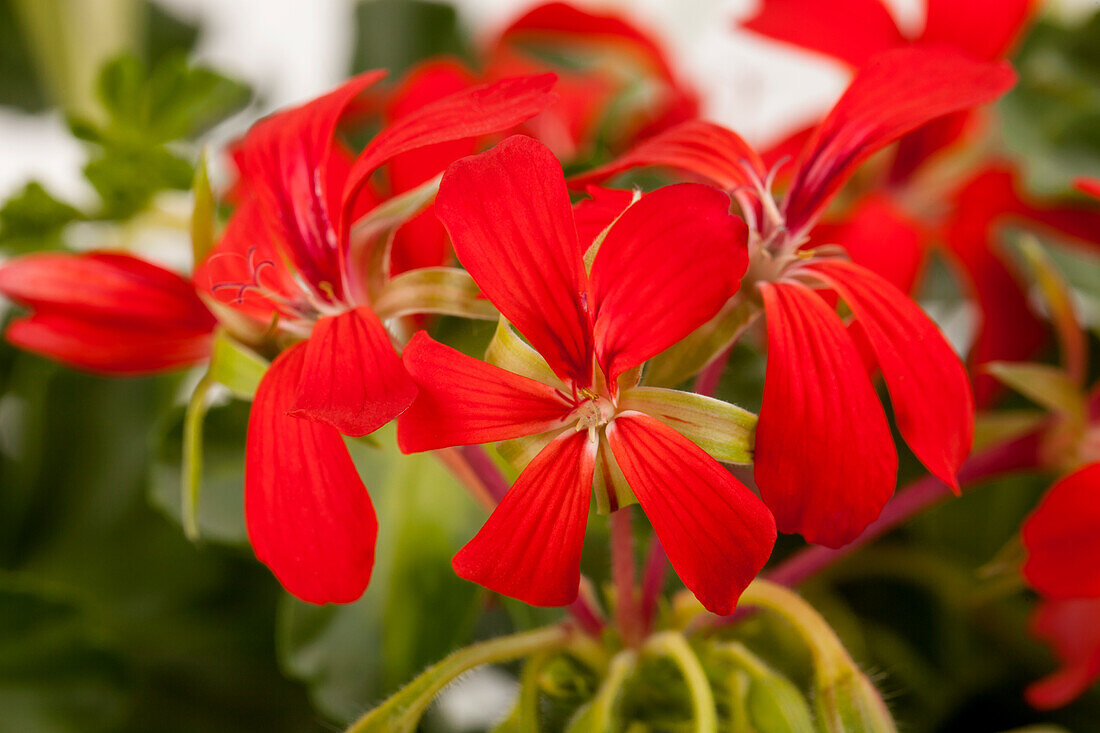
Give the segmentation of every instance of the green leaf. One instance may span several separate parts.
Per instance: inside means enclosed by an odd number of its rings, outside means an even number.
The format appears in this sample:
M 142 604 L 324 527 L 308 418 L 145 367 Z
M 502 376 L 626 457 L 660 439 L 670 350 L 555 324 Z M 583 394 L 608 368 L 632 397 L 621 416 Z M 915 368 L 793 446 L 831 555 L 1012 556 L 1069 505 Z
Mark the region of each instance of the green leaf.
M 420 0 L 362 0 L 356 7 L 355 26 L 357 33 L 352 72 L 381 68 L 389 69 L 394 75 L 399 75 L 418 62 L 431 57 L 442 55 L 469 57 L 468 44 L 461 33 L 456 12 L 451 5 Z
M 983 366 L 986 370 L 1004 384 L 1023 395 L 1037 404 L 1062 415 L 1081 421 L 1085 419 L 1086 404 L 1084 396 L 1078 387 L 1061 368 L 1035 363 L 991 362 Z
M 186 190 L 191 184 L 193 173 L 190 163 L 162 147 L 127 143 L 110 145 L 84 167 L 84 175 L 99 194 L 102 204 L 98 217 L 110 220 L 126 220 L 145 209 L 156 193 L 165 189 Z
M 251 401 L 268 366 L 268 362 L 249 348 L 238 342 L 225 332 L 219 329 L 215 336 L 209 372 L 210 378 L 227 387 L 237 398 Z
M 36 248 L 56 237 L 64 226 L 83 217 L 81 211 L 55 198 L 37 182 L 31 182 L 26 185 L 20 193 L 7 200 L 0 209 L 0 244 L 7 247 L 23 242 L 27 242 Z
M 718 460 L 733 463 L 752 464 L 752 454 L 757 416 L 747 410 L 719 400 L 694 393 L 655 387 L 635 387 L 623 393 L 620 403 L 620 410 L 637 410 L 657 418 L 675 429 Z
M 200 156 L 192 184 L 193 206 L 190 227 L 193 266 L 197 267 L 203 261 L 215 244 L 216 204 L 208 175 L 206 150 Z

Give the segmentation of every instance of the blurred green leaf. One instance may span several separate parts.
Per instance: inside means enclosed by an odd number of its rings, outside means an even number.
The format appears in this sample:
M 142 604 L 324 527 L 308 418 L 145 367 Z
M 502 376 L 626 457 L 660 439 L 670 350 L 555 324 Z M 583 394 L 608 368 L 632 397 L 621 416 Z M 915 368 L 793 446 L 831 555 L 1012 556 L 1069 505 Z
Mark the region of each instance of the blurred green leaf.
M 1037 22 L 1021 45 L 1014 60 L 1019 76 L 1019 83 L 1001 102 L 1006 143 L 1020 158 L 1026 174 L 1025 179 L 1034 192 L 1047 194 L 1064 192 L 1074 177 L 1095 173 L 1100 167 L 1100 23 L 1100 12 L 1078 26 L 1062 25 L 1051 19 L 1043 19 Z
M 56 237 L 65 225 L 82 217 L 81 211 L 55 198 L 38 182 L 30 182 L 19 193 L 6 201 L 0 209 L 0 247 L 20 249 L 20 243 L 27 243 L 32 247 L 39 247 L 46 241 Z
M 459 25 L 455 8 L 448 4 L 418 0 L 362 0 L 356 7 L 356 42 L 352 67 L 353 72 L 382 68 L 387 69 L 396 77 L 418 62 L 433 56 L 442 55 L 469 57 L 468 43 Z
M 190 163 L 162 147 L 130 144 L 112 144 L 84 167 L 84 174 L 102 199 L 102 209 L 97 215 L 102 218 L 116 220 L 128 219 L 147 207 L 155 194 L 164 189 L 187 190 L 194 175 Z
M 17 22 L 14 6 L 16 0 L 0 0 L 0 105 L 13 106 L 29 112 L 38 112 L 47 106 L 47 95 L 39 80 L 26 38 Z

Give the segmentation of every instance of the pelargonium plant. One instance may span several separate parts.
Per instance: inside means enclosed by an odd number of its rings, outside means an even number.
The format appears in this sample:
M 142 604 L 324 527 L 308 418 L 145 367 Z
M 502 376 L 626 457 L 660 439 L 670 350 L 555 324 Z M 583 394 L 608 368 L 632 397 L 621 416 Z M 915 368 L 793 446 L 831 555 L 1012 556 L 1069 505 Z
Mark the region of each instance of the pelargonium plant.
M 395 496 L 376 509 L 370 456 L 387 454 L 397 467 L 426 453 L 454 479 L 418 487 L 422 495 L 465 490 L 484 518 L 453 551 L 450 573 L 481 588 L 465 641 L 383 700 L 363 698 L 348 731 L 414 731 L 441 689 L 476 665 L 522 661 L 517 699 L 495 731 L 889 731 L 910 727 L 877 687 L 839 618 L 793 591 L 898 525 L 931 521 L 936 506 L 1007 473 L 1045 470 L 1054 484 L 978 577 L 1039 596 L 1030 629 L 1062 660 L 1062 670 L 1027 687 L 1026 700 L 1041 710 L 1066 705 L 1100 679 L 1100 408 L 1089 370 L 1090 333 L 1068 277 L 1030 233 L 1008 252 L 996 227 L 1060 237 L 1082 252 L 1100 242 L 1100 206 L 1081 195 L 1042 200 L 1024 192 L 1009 154 L 988 145 L 998 123 L 992 107 L 1018 80 L 1007 56 L 1036 11 L 1029 2 L 929 3 L 923 32 L 903 35 L 878 0 L 825 5 L 811 0 L 764 0 L 746 30 L 842 60 L 852 77 L 830 111 L 772 147 L 759 148 L 702 115 L 700 99 L 653 39 L 627 19 L 552 2 L 521 15 L 481 50 L 477 69 L 450 58 L 430 58 L 394 79 L 383 69 L 364 71 L 323 95 L 258 120 L 223 152 L 236 172 L 215 197 L 202 164 L 194 181 L 193 271 L 179 274 L 125 251 L 34 252 L 0 265 L 0 291 L 25 311 L 6 326 L 9 343 L 80 370 L 123 377 L 193 370 L 183 428 L 180 512 L 187 537 L 202 541 L 204 418 L 218 400 L 250 401 L 240 497 L 249 545 L 286 592 L 306 604 L 352 604 L 368 593 Z M 926 311 L 922 285 L 937 277 L 950 285 L 975 322 L 968 352 L 946 335 L 944 314 Z M 1044 411 L 1000 411 L 1014 389 Z M 1038 362 L 1053 330 L 1061 357 L 1056 366 Z M 745 353 L 763 367 L 762 379 L 744 382 Z

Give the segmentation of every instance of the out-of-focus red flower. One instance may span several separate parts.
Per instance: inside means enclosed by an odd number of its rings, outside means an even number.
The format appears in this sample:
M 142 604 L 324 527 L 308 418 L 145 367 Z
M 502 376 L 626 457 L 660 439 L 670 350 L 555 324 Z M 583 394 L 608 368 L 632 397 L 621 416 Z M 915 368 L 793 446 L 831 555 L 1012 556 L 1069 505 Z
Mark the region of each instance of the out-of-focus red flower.
M 886 51 L 865 64 L 826 119 L 807 137 L 782 203 L 776 204 L 768 193 L 763 162 L 736 134 L 710 123 L 692 120 L 641 143 L 621 159 L 574 179 L 575 183 L 597 182 L 633 166 L 656 165 L 682 170 L 735 192 L 754 229 L 749 273 L 763 301 L 768 327 L 769 358 L 756 444 L 755 477 L 782 531 L 799 532 L 814 542 L 838 547 L 854 538 L 877 516 L 895 488 L 896 455 L 889 429 L 853 340 L 828 298 L 843 298 L 884 375 L 901 433 L 921 461 L 949 485 L 956 486 L 955 472 L 969 451 L 973 427 L 973 401 L 963 366 L 929 318 L 898 288 L 865 267 L 832 259 L 826 250 L 815 251 L 811 233 L 830 201 L 863 160 L 928 121 L 993 100 L 1013 84 L 1015 76 L 1006 63 L 979 61 L 951 49 L 918 47 Z M 919 236 L 884 202 L 853 224 L 869 230 L 903 230 L 907 242 Z M 914 254 L 882 258 L 903 282 L 911 276 Z
M 663 50 L 651 36 L 620 15 L 591 13 L 560 1 L 538 5 L 508 25 L 488 47 L 486 66 L 489 78 L 552 71 L 559 75 L 557 104 L 525 125 L 524 131 L 545 143 L 564 161 L 591 156 L 598 144 L 616 154 L 640 139 L 697 116 L 698 96 L 674 72 Z
M 667 424 L 629 405 L 637 378 L 625 375 L 702 324 L 735 292 L 746 265 L 745 225 L 729 213 L 728 195 L 694 183 L 667 187 L 645 196 L 625 210 L 608 231 L 587 274 L 583 255 L 591 242 L 579 240 L 560 164 L 548 148 L 529 138 L 516 135 L 487 152 L 452 164 L 442 182 L 436 205 L 460 259 L 487 296 L 532 345 L 532 371 L 521 375 L 476 360 L 418 334 L 404 351 L 405 363 L 419 388 L 418 397 L 398 421 L 398 443 L 405 452 L 539 435 L 544 443 L 477 536 L 454 557 L 456 572 L 489 588 L 536 605 L 565 605 L 578 595 L 580 556 L 595 472 L 619 471 L 646 513 L 679 576 L 709 610 L 725 614 L 766 561 L 775 538 L 774 521 L 762 503 L 703 450 Z M 621 497 L 608 496 L 611 509 L 621 506 Z
M 1048 643 L 1062 662 L 1063 669 L 1027 687 L 1026 695 L 1029 702 L 1040 709 L 1050 709 L 1067 705 L 1100 678 L 1100 565 L 1096 562 L 1100 554 L 1100 463 L 1092 463 L 1063 478 L 1053 486 L 1023 526 L 1022 536 L 1028 555 L 1023 571 L 1029 583 L 1044 596 L 1032 622 L 1033 633 Z
M 223 303 L 263 323 L 274 323 L 284 338 L 306 338 L 276 357 L 262 380 L 250 415 L 246 457 L 245 506 L 249 536 L 257 555 L 292 594 L 314 603 L 355 601 L 370 580 L 377 524 L 370 501 L 339 435 L 366 435 L 392 419 L 410 404 L 416 391 L 381 320 L 370 304 L 369 274 L 362 267 L 372 259 L 355 253 L 351 224 L 384 198 L 372 185 L 372 174 L 385 163 L 427 150 L 439 173 L 449 160 L 435 156 L 445 149 L 460 156 L 465 150 L 445 146 L 512 127 L 540 111 L 551 101 L 552 75 L 512 79 L 466 88 L 423 104 L 386 126 L 356 158 L 334 137 L 335 129 L 349 103 L 384 74 L 369 71 L 321 98 L 257 122 L 237 150 L 245 195 L 220 241 L 196 274 L 196 281 Z M 421 178 L 423 159 L 414 167 Z
M 86 254 L 45 253 L 18 257 L 0 266 L 0 293 L 32 310 L 31 315 L 12 321 L 5 335 L 17 347 L 58 360 L 73 367 L 104 374 L 131 375 L 169 370 L 196 364 L 209 357 L 215 319 L 199 299 L 191 282 L 175 273 L 125 253 L 95 252 Z
M 741 25 L 745 28 L 770 38 L 823 54 L 856 68 L 861 67 L 876 55 L 892 49 L 913 45 L 950 47 L 978 59 L 992 60 L 1004 57 L 1027 24 L 1037 4 L 1032 0 L 979 0 L 961 3 L 950 0 L 927 0 L 925 25 L 917 36 L 908 37 L 899 29 L 886 5 L 880 0 L 846 0 L 824 4 L 813 0 L 763 0 L 756 14 Z M 929 157 L 958 140 L 972 124 L 974 112 L 962 112 L 930 123 L 907 135 L 900 144 L 894 158 L 890 179 L 895 182 L 905 180 Z

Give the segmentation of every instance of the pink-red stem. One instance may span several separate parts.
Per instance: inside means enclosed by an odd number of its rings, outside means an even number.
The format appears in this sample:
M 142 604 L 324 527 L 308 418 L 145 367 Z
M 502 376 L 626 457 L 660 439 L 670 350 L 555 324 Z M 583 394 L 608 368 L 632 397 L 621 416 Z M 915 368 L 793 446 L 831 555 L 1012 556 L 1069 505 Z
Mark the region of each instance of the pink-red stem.
M 639 605 L 635 577 L 633 549 L 633 532 L 631 518 L 631 507 L 624 507 L 610 514 L 610 543 L 612 574 L 615 590 L 615 621 L 626 645 L 635 646 L 640 642 L 642 630 L 642 611 Z

